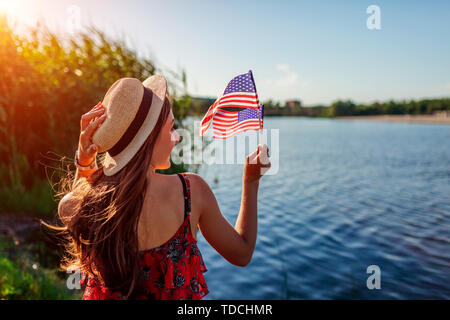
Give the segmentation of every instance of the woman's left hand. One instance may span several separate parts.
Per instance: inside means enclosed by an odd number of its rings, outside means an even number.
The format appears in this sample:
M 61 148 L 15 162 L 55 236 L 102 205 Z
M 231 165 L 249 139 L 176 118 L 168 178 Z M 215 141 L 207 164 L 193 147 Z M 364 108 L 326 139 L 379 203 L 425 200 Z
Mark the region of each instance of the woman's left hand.
M 100 102 L 86 113 L 82 115 L 80 123 L 81 129 L 79 140 L 78 151 L 78 162 L 83 166 L 88 166 L 95 160 L 98 150 L 98 146 L 95 145 L 92 140 L 93 135 L 98 128 L 104 121 L 106 119 L 105 108 Z

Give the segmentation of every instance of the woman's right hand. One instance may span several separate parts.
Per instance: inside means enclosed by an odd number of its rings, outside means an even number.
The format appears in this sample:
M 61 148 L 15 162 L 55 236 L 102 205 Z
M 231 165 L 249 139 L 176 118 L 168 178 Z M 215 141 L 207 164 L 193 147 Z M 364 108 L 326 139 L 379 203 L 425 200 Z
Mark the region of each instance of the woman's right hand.
M 245 182 L 256 182 L 270 169 L 271 165 L 269 157 L 269 150 L 266 144 L 259 144 L 257 149 L 252 153 L 246 157 L 246 161 L 244 167 L 244 171 L 243 178 Z
M 103 105 L 99 101 L 99 103 L 86 113 L 82 115 L 80 122 L 81 132 L 80 132 L 78 148 L 78 160 L 81 165 L 86 166 L 92 163 L 95 159 L 97 154 L 98 148 L 93 142 L 92 139 L 93 135 L 103 122 L 106 118 L 105 109 Z

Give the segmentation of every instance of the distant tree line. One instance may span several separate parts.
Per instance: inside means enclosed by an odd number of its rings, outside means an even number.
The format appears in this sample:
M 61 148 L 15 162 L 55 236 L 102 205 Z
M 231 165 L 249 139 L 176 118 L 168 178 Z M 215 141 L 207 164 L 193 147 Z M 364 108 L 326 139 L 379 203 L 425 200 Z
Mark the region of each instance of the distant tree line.
M 436 111 L 450 110 L 450 98 L 444 98 L 442 99 L 425 99 L 416 101 L 412 100 L 408 101 L 395 101 L 391 100 L 387 102 L 375 102 L 371 104 L 356 104 L 350 100 L 342 101 L 337 101 L 331 104 L 328 111 L 330 116 L 341 116 L 364 115 L 384 115 L 391 114 L 389 115 L 412 114 L 432 114 Z
M 408 114 L 432 114 L 437 111 L 446 111 L 450 110 L 450 98 L 441 98 L 439 99 L 431 99 L 400 101 L 375 102 L 370 104 L 357 104 L 350 100 L 338 100 L 329 105 L 302 106 L 301 102 L 297 100 L 286 101 L 284 104 L 270 100 L 263 102 L 264 106 L 264 116 L 296 116 L 319 117 L 358 116 L 365 115 L 385 115 L 389 114 L 393 115 Z M 189 114 L 192 115 L 202 116 L 216 99 L 206 98 L 191 98 L 191 106 Z

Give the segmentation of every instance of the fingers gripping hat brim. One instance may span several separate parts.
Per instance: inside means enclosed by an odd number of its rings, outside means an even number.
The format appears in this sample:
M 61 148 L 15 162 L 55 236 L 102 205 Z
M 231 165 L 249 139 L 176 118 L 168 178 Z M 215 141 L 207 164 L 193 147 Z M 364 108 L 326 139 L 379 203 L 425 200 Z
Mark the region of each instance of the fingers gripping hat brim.
M 104 161 L 103 171 L 105 175 L 112 176 L 121 170 L 136 154 L 150 134 L 155 126 L 160 114 L 163 105 L 167 90 L 167 83 L 165 78 L 161 75 L 153 75 L 145 80 L 142 84 L 139 94 L 140 97 L 139 104 L 144 97 L 144 90 L 143 86 L 152 91 L 153 95 L 151 99 L 151 104 L 148 112 L 140 128 L 127 146 L 119 153 L 113 156 L 107 151 Z M 131 115 L 134 117 L 135 114 Z

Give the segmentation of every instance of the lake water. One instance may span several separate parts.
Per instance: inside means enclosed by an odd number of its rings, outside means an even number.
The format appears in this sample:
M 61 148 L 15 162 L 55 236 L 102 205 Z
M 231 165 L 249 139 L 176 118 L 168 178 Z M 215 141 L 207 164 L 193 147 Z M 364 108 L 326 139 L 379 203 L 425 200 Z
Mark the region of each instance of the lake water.
M 210 246 L 199 232 L 198 243 L 209 271 L 205 275 L 210 292 L 206 299 L 450 299 L 450 125 L 391 123 L 322 119 L 266 117 L 265 128 L 279 129 L 279 172 L 275 175 L 261 178 L 258 202 L 258 238 L 252 261 L 244 268 L 231 265 Z M 212 186 L 222 212 L 229 222 L 234 226 L 240 206 L 243 164 L 203 166 L 198 173 Z M 368 277 L 367 268 L 376 264 L 381 270 L 381 289 L 368 290 L 366 283 Z M 268 139 L 269 149 L 275 150 Z

